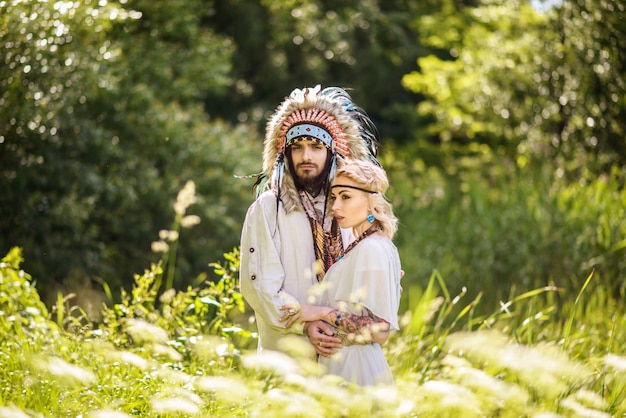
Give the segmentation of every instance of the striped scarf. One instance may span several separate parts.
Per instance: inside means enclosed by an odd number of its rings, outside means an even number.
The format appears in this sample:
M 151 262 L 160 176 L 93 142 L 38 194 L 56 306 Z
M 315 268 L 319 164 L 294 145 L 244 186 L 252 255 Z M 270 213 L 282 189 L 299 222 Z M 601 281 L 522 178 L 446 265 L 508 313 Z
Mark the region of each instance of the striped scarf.
M 326 272 L 334 262 L 338 260 L 343 249 L 341 234 L 335 220 L 327 217 L 323 219 L 324 223 L 323 226 L 321 220 L 324 216 L 324 211 L 318 207 L 323 206 L 324 202 L 317 202 L 317 208 L 312 198 L 305 191 L 301 191 L 301 200 L 311 227 L 316 260 L 314 268 L 318 282 L 322 281 Z

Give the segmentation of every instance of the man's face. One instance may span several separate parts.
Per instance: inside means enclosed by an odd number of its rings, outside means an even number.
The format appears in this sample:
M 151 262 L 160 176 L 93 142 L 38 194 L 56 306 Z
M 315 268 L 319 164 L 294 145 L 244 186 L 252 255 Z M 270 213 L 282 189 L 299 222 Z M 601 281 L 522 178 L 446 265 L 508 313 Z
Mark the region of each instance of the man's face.
M 290 146 L 291 150 L 291 157 L 296 177 L 302 185 L 313 185 L 324 171 L 327 158 L 327 147 L 317 140 L 303 139 Z

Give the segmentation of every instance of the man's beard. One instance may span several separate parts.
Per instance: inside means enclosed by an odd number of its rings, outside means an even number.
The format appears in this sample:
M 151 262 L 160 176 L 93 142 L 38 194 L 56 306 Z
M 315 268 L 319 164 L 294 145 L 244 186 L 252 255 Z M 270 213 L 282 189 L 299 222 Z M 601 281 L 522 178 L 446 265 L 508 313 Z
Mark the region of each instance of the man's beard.
M 299 189 L 303 189 L 313 196 L 317 196 L 321 191 L 323 187 L 324 183 L 324 179 L 325 173 L 323 172 L 316 176 L 298 176 L 296 179 L 296 187 Z
M 331 159 L 331 153 L 328 151 L 324 168 L 317 176 L 305 175 L 304 177 L 298 176 L 296 169 L 294 166 L 291 156 L 291 151 L 288 147 L 286 154 L 288 167 L 294 181 L 297 190 L 305 190 L 312 196 L 317 196 L 323 189 L 329 174 Z

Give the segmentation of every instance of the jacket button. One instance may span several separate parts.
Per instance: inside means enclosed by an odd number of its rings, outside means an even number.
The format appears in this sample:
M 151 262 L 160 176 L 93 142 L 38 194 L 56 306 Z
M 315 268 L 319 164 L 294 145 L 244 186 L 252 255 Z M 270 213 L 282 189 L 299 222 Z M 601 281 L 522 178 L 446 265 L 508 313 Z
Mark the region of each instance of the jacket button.
M 249 250 L 250 253 L 253 253 L 255 250 L 252 246 Z
M 256 279 L 256 275 L 252 275 L 251 278 L 251 280 L 255 280 Z

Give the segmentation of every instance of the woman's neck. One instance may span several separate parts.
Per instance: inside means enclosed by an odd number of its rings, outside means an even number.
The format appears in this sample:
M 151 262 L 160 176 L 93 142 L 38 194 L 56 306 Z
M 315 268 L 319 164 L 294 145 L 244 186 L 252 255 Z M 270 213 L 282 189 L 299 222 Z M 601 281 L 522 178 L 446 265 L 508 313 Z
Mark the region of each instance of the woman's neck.
M 362 223 L 353 227 L 353 233 L 356 239 L 362 236 L 367 230 L 371 228 L 374 224 L 367 221 L 363 221 Z

